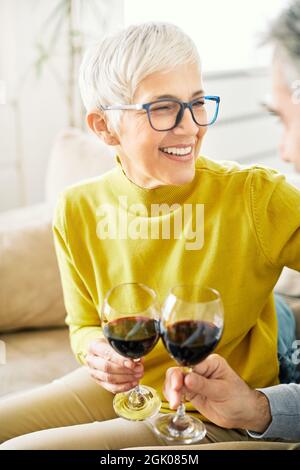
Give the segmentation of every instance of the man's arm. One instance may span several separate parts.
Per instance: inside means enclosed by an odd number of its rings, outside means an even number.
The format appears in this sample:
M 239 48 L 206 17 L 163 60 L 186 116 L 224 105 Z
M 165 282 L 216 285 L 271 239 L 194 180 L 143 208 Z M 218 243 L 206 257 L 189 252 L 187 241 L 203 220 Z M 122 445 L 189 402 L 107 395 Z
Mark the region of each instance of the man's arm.
M 252 390 L 231 368 L 224 358 L 216 354 L 212 354 L 196 366 L 190 374 L 184 375 L 180 368 L 172 368 L 167 371 L 164 393 L 173 409 L 179 405 L 182 394 L 193 404 L 198 411 L 219 426 L 226 428 L 239 428 L 246 429 L 255 438 L 280 438 L 290 440 L 300 440 L 300 385 L 293 384 L 287 385 L 281 385 L 259 390 Z
M 300 384 L 293 384 L 282 384 L 267 388 L 259 389 L 259 393 L 263 394 L 268 404 L 272 418 L 270 424 L 266 426 L 262 425 L 261 429 L 258 427 L 249 427 L 248 433 L 251 437 L 260 438 L 280 438 L 288 440 L 300 440 Z M 262 413 L 263 411 L 263 404 L 262 406 Z

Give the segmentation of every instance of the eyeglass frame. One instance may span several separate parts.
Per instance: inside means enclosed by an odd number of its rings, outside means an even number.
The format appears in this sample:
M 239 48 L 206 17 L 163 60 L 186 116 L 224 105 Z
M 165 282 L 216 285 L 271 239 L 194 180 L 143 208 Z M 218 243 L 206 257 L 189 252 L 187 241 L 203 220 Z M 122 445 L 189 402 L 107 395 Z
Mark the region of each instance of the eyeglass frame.
M 216 102 L 216 108 L 214 116 L 211 122 L 207 124 L 199 124 L 195 119 L 193 112 L 192 105 L 200 99 L 199 97 L 194 99 L 189 102 L 184 102 L 175 98 L 163 98 L 150 102 L 142 104 L 119 104 L 107 106 L 99 105 L 100 110 L 104 111 L 115 110 L 146 110 L 149 123 L 152 128 L 158 132 L 165 132 L 173 129 L 178 126 L 184 116 L 184 112 L 187 107 L 190 110 L 192 118 L 196 125 L 200 127 L 206 127 L 214 124 L 218 116 L 220 100 L 220 97 L 216 95 L 205 95 L 200 98 Z M 157 103 L 167 101 L 174 102 L 179 104 L 180 108 L 176 117 L 175 124 L 171 128 L 159 130 L 154 127 L 151 122 L 150 111 L 150 106 Z

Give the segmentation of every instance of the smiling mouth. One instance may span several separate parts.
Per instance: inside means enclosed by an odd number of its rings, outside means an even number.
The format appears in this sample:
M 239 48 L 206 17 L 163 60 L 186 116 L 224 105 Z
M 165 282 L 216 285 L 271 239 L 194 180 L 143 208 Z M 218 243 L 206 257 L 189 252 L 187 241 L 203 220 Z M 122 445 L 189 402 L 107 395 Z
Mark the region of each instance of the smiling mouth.
M 163 155 L 172 160 L 179 161 L 187 161 L 192 159 L 193 157 L 193 145 L 188 145 L 190 146 L 170 147 L 165 147 L 159 148 L 159 150 Z

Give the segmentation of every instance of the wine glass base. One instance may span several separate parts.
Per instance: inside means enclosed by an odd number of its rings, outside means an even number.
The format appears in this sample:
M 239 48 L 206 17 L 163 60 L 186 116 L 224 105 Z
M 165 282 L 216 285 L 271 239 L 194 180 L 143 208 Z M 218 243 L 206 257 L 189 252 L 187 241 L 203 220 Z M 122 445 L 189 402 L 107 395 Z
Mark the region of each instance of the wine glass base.
M 175 415 L 174 413 L 171 413 L 157 418 L 154 424 L 154 429 L 157 434 L 168 441 L 180 444 L 191 444 L 197 442 L 201 440 L 205 437 L 207 431 L 205 425 L 198 419 L 191 416 L 187 416 L 188 425 L 185 429 L 175 428 L 173 422 Z
M 137 407 L 132 406 L 129 400 L 129 396 L 132 390 L 125 392 L 116 394 L 113 401 L 113 406 L 115 411 L 118 416 L 131 421 L 141 421 L 155 416 L 159 412 L 161 405 L 161 400 L 156 390 L 148 386 L 139 386 L 140 390 L 142 393 L 144 398 L 144 402 L 141 406 Z

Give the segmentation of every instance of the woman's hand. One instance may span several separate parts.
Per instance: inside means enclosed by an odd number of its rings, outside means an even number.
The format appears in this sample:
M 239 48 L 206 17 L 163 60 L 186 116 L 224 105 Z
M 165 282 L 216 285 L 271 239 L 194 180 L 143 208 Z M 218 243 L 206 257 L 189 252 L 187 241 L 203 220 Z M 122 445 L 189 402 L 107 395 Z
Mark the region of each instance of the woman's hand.
M 124 392 L 129 390 L 138 384 L 144 373 L 143 363 L 140 361 L 137 363 L 120 355 L 109 345 L 105 339 L 98 339 L 90 343 L 87 356 L 86 357 L 86 362 L 91 376 L 97 383 L 110 392 L 115 393 Z
M 179 367 L 171 368 L 167 371 L 166 379 L 164 389 L 164 394 L 170 403 L 170 407 L 173 409 L 177 408 L 180 403 L 182 395 L 192 403 L 195 408 L 213 422 L 218 425 L 225 428 L 239 428 L 246 429 L 258 432 L 263 432 L 269 425 L 271 418 L 269 403 L 267 397 L 262 393 L 256 390 L 252 390 L 231 368 L 223 357 L 213 353 L 200 363 L 194 367 L 192 372 L 185 375 Z

